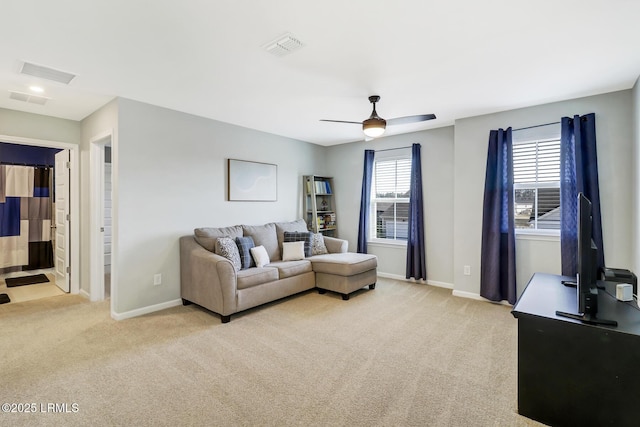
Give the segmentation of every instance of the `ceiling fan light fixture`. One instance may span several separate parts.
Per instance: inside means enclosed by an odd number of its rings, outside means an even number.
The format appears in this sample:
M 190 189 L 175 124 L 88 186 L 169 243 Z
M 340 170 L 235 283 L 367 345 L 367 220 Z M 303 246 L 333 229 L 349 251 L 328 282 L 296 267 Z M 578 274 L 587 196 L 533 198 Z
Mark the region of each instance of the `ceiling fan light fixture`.
M 379 137 L 384 134 L 386 127 L 386 120 L 379 118 L 371 118 L 363 121 L 363 132 L 367 137 L 374 138 Z
M 420 122 L 437 118 L 434 114 L 429 114 L 417 115 L 393 118 L 387 121 L 379 116 L 376 111 L 376 103 L 380 101 L 380 96 L 376 95 L 369 96 L 370 103 L 373 104 L 372 112 L 368 119 L 367 119 L 362 122 L 337 120 L 320 119 L 321 121 L 362 125 L 363 132 L 367 138 L 376 138 L 381 136 L 384 134 L 387 124 L 392 125 Z

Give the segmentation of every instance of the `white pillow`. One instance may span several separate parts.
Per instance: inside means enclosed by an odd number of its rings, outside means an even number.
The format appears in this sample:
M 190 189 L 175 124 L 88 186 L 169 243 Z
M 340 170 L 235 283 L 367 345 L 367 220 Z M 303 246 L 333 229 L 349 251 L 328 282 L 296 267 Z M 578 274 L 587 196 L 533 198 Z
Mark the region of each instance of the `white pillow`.
M 250 249 L 251 254 L 258 268 L 264 267 L 266 265 L 270 263 L 269 256 L 264 246 L 260 245 Z
M 305 258 L 304 247 L 304 241 L 299 241 L 295 242 L 283 242 L 283 251 L 282 260 L 285 261 L 301 260 Z

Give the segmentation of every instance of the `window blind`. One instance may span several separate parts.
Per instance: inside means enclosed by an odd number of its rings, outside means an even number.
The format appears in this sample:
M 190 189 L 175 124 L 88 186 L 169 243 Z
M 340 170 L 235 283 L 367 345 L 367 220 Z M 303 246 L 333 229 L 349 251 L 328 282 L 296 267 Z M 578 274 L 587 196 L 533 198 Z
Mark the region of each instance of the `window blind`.
M 519 142 L 513 145 L 513 156 L 514 184 L 523 184 L 554 183 L 560 181 L 560 140 L 555 140 Z
M 375 198 L 405 198 L 409 197 L 411 165 L 411 159 L 400 159 L 398 160 L 377 161 L 375 164 Z

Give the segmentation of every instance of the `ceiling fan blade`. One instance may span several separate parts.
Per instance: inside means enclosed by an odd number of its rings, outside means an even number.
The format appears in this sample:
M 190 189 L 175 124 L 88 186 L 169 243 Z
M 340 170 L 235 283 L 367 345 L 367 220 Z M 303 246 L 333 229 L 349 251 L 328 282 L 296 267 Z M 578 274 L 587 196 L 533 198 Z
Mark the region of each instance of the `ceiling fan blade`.
M 347 121 L 335 120 L 320 119 L 320 121 L 330 122 L 343 123 L 355 124 L 362 125 L 362 122 Z
M 425 121 L 434 119 L 437 117 L 433 114 L 422 114 L 424 115 L 419 115 L 400 117 L 387 120 L 387 125 L 395 125 L 412 123 Z

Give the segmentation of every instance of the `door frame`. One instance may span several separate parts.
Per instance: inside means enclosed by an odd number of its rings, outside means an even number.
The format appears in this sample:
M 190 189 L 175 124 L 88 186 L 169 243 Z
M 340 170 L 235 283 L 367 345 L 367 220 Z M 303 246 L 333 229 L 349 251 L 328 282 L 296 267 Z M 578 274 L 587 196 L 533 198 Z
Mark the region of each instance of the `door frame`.
M 79 156 L 80 146 L 76 144 L 65 142 L 5 135 L 0 135 L 0 141 L 8 143 L 52 148 L 69 149 L 70 153 L 70 212 L 70 259 L 68 260 L 70 268 L 70 294 L 76 294 L 80 293 L 80 224 L 80 173 Z
M 104 271 L 104 233 L 99 230 L 104 224 L 104 172 L 105 148 L 107 144 L 113 145 L 113 132 L 109 130 L 90 138 L 90 145 L 90 221 L 90 301 L 100 301 L 104 300 L 105 294 Z M 113 286 L 111 286 L 112 291 L 111 298 L 113 298 Z

